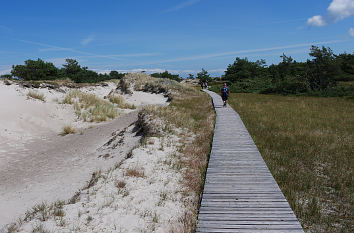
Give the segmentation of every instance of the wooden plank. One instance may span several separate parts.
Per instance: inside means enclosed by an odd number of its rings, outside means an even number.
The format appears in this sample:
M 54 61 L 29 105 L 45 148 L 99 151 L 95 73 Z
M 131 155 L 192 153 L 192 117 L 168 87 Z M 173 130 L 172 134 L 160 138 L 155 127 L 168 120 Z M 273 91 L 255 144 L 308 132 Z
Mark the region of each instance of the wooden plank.
M 239 116 L 233 109 L 229 107 L 216 107 L 215 110 L 217 115 L 212 146 L 206 177 L 197 226 L 197 232 L 292 232 L 303 233 L 301 226 L 297 220 L 287 201 L 279 188 L 252 139 Z M 206 91 L 213 97 L 214 106 L 222 106 L 222 102 L 219 96 L 214 93 Z
M 243 229 L 214 229 L 210 228 L 206 229 L 202 228 L 197 228 L 196 232 L 199 233 L 205 232 L 212 233 L 246 233 L 244 232 L 251 233 L 285 233 L 284 230 L 259 230 L 247 229 L 247 231 L 246 231 Z M 305 233 L 301 230 L 303 229 L 295 230 L 289 230 L 289 229 L 285 232 L 288 233 Z

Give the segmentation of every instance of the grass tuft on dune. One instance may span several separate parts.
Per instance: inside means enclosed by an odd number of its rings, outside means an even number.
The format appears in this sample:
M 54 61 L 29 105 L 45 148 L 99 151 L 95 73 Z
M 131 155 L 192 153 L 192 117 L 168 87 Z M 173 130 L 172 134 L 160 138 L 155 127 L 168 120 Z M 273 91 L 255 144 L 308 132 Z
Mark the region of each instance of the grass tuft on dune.
M 114 104 L 117 104 L 118 107 L 124 109 L 136 109 L 136 106 L 132 104 L 127 103 L 123 96 L 121 95 L 112 95 L 110 96 L 109 97 L 109 101 Z
M 107 101 L 100 98 L 93 94 L 89 94 L 82 92 L 78 90 L 73 90 L 68 94 L 63 101 L 63 104 L 70 104 L 74 105 L 75 112 L 78 117 L 85 121 L 92 122 L 100 122 L 105 121 L 108 119 L 114 119 L 118 114 L 116 109 L 115 109 L 113 104 Z
M 45 102 L 45 96 L 42 94 L 35 91 L 30 90 L 27 94 L 27 96 L 31 98 L 40 100 L 44 102 Z

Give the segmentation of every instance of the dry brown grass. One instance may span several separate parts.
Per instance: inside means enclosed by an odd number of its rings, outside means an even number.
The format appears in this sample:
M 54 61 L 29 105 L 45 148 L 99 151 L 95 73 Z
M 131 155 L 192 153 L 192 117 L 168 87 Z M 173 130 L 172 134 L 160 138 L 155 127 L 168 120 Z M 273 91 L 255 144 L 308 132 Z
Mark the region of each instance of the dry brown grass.
M 45 98 L 44 94 L 39 93 L 35 91 L 30 90 L 27 94 L 27 96 L 31 98 L 40 100 L 44 102 L 45 102 Z
M 70 134 L 74 134 L 76 133 L 76 129 L 72 126 L 70 125 L 66 125 L 68 126 L 64 126 L 61 134 L 63 136 Z
M 125 188 L 126 184 L 126 182 L 121 180 L 116 180 L 115 182 L 115 186 L 120 189 Z
M 125 176 L 134 177 L 145 178 L 145 176 L 144 171 L 140 168 L 130 168 L 132 169 L 127 169 L 125 172 Z
M 105 121 L 108 119 L 114 119 L 118 114 L 116 109 L 113 104 L 96 96 L 97 95 L 84 93 L 78 90 L 75 90 L 68 93 L 63 102 L 65 104 L 73 104 L 74 106 L 75 112 L 82 120 L 92 122 L 98 122 Z
M 340 98 L 290 97 L 250 94 L 231 94 L 229 103 L 240 115 L 272 173 L 301 223 L 307 232 L 350 232 L 354 227 L 353 217 L 354 213 L 353 204 L 354 196 L 353 168 L 354 160 L 354 101 Z
M 117 104 L 118 107 L 124 109 L 136 109 L 136 106 L 132 104 L 127 103 L 123 96 L 119 95 L 112 95 L 110 96 L 109 97 L 109 101 L 114 104 Z
M 210 151 L 214 127 L 215 115 L 210 97 L 206 94 L 195 90 L 188 89 L 184 91 L 189 94 L 177 94 L 173 96 L 171 104 L 166 107 L 150 107 L 143 110 L 140 117 L 145 118 L 145 120 L 141 120 L 148 136 L 157 132 L 161 134 L 172 131 L 176 128 L 184 129 L 184 132 L 180 132 L 181 142 L 182 144 L 178 150 L 184 155 L 178 157 L 179 160 L 175 166 L 177 170 L 182 170 L 184 178 L 182 183 L 185 188 L 185 192 L 188 196 L 192 193 L 195 198 L 193 199 L 190 198 L 188 204 L 186 204 L 185 217 L 180 219 L 180 226 L 172 226 L 171 232 L 194 232 L 195 230 L 200 198 L 203 191 L 204 182 L 208 158 Z M 156 121 L 156 119 L 163 119 L 163 122 Z M 191 134 L 195 135 L 194 139 L 190 138 Z

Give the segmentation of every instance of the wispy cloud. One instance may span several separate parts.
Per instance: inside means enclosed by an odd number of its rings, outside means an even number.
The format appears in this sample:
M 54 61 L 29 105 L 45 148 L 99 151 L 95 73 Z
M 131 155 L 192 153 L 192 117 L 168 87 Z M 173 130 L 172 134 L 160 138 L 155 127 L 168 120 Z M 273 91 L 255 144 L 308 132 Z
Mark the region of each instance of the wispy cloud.
M 93 41 L 94 41 L 94 36 L 90 35 L 89 36 L 85 38 L 80 42 L 82 46 L 86 46 L 87 45 Z
M 4 69 L 0 68 L 0 75 L 9 74 L 10 73 L 12 69 L 10 68 Z
M 354 15 L 354 0 L 333 0 L 330 4 L 325 15 L 324 16 L 318 15 L 316 15 L 312 17 L 307 20 L 307 24 L 310 26 L 315 26 L 320 27 L 325 26 L 328 24 L 337 22 L 346 18 Z
M 111 54 L 107 55 L 101 54 L 97 54 L 83 51 L 71 48 L 63 47 L 39 42 L 24 40 L 18 40 L 21 42 L 29 44 L 36 45 L 41 47 L 43 47 L 39 49 L 40 52 L 55 51 L 68 51 L 82 55 L 81 57 L 92 58 L 105 58 L 115 60 L 121 60 L 120 57 L 140 57 L 155 56 L 160 54 L 158 53 L 142 53 L 122 54 Z
M 24 40 L 18 40 L 21 42 L 25 43 L 40 46 L 45 48 L 41 48 L 38 50 L 42 52 L 47 51 L 69 51 L 74 52 L 79 54 L 88 55 L 96 55 L 91 53 L 80 51 L 75 49 L 63 47 L 48 44 L 39 42 Z
M 321 45 L 332 44 L 341 43 L 346 41 L 348 40 L 334 40 L 330 41 L 324 41 L 318 42 L 304 43 L 288 45 L 275 47 L 261 48 L 256 49 L 240 50 L 216 53 L 206 54 L 191 56 L 176 58 L 150 62 L 151 63 L 146 63 L 143 65 L 154 64 L 161 64 L 175 62 L 188 61 L 195 60 L 199 60 L 212 58 L 230 56 L 239 56 L 243 54 L 247 54 L 260 53 L 264 52 L 271 51 L 290 49 L 296 48 L 309 47 L 313 45 Z
M 4 25 L 0 25 L 0 30 L 6 31 L 10 31 L 12 30 L 8 27 Z
M 179 4 L 172 7 L 166 10 L 165 12 L 173 12 L 178 11 L 182 9 L 195 4 L 201 1 L 202 0 L 186 0 L 188 1 L 184 1 Z
M 349 31 L 349 35 L 354 37 L 354 29 L 352 28 L 350 28 Z
M 115 58 L 122 57 L 144 57 L 157 56 L 162 54 L 160 53 L 132 53 L 130 54 L 112 54 L 106 55 L 104 56 L 117 57 Z

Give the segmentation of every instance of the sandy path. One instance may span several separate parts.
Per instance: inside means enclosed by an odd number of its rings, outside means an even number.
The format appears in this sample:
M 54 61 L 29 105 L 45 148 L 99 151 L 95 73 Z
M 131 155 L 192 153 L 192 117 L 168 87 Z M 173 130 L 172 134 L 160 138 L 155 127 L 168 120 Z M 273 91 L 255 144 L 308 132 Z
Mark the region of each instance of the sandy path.
M 12 153 L 12 159 L 1 164 L 0 173 L 0 230 L 3 225 L 16 219 L 19 215 L 24 214 L 26 210 L 34 205 L 43 201 L 52 202 L 59 199 L 66 200 L 73 196 L 76 191 L 84 186 L 90 179 L 91 173 L 101 168 L 103 169 L 111 167 L 117 162 L 122 160 L 127 152 L 137 143 L 140 138 L 135 135 L 132 124 L 137 120 L 138 111 L 133 111 L 107 123 L 84 130 L 82 134 L 68 135 L 64 137 L 53 134 L 46 137 L 29 142 L 24 145 L 22 149 Z M 113 138 L 115 138 L 110 146 L 102 146 Z M 108 158 L 98 157 L 107 154 L 111 156 Z M 113 144 L 117 146 L 116 149 L 110 148 Z M 121 131 L 128 127 L 127 131 Z

